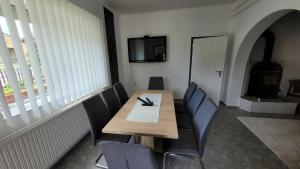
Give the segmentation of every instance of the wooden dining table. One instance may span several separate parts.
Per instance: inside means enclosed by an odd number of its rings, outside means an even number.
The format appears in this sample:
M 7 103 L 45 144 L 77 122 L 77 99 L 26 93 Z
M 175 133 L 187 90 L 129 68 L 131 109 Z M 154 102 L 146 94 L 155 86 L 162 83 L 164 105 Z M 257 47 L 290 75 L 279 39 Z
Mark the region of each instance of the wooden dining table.
M 109 122 L 102 130 L 103 133 L 117 134 L 128 135 L 132 135 L 136 137 L 137 142 L 152 148 L 155 150 L 157 149 L 161 149 L 161 144 L 156 145 L 157 141 L 163 138 L 178 139 L 178 133 L 176 119 L 174 104 L 173 92 L 169 90 L 139 90 L 136 91 Z M 127 118 L 134 106 L 138 101 L 137 97 L 141 96 L 146 93 L 155 94 L 161 94 L 161 100 L 160 105 L 158 122 L 146 122 L 128 121 Z

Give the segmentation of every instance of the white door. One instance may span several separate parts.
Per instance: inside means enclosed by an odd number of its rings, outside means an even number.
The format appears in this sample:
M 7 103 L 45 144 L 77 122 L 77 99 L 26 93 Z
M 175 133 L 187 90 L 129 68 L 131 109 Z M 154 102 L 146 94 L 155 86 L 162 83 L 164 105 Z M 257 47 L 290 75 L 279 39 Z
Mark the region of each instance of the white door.
M 191 82 L 195 81 L 194 82 L 206 92 L 208 97 L 209 97 L 217 104 L 219 104 L 221 91 L 223 73 L 227 47 L 228 36 L 220 36 L 218 37 L 211 37 L 199 38 L 193 39 L 191 69 Z

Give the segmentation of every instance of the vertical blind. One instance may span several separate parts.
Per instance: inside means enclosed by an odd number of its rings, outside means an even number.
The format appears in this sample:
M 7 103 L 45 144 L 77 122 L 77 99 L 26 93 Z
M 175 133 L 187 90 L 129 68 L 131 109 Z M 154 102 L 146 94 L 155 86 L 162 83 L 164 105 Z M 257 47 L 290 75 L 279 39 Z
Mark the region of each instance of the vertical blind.
M 18 111 L 24 122 L 30 123 L 32 119 L 39 119 L 45 114 L 50 113 L 64 106 L 108 85 L 108 81 L 103 39 L 102 23 L 99 17 L 85 10 L 66 0 L 0 0 L 1 14 L 5 19 L 0 28 L 0 52 L 1 62 L 4 66 L 7 77 L 8 85 L 12 90 L 15 103 L 15 107 L 8 103 L 4 88 L 1 84 L 0 99 L 3 116 L 1 118 L 5 117 L 8 123 L 13 124 L 14 111 Z M 19 68 L 22 79 L 23 88 L 20 87 L 20 79 L 15 70 L 16 64 Z M 12 47 L 9 47 L 8 42 L 12 42 Z M 28 106 L 31 111 L 28 111 Z

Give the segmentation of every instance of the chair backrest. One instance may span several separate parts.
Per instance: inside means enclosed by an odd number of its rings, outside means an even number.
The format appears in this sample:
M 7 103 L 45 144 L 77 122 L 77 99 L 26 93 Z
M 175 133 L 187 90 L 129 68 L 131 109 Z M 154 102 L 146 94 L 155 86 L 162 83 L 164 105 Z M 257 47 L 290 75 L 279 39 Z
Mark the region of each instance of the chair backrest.
M 97 140 L 101 137 L 102 133 L 103 132 L 101 132 L 104 126 L 108 123 L 111 118 L 111 116 L 107 108 L 102 99 L 99 95 L 96 95 L 91 98 L 84 101 L 83 100 L 83 105 L 86 111 L 90 124 L 90 126 L 92 137 L 94 144 L 96 144 Z
M 150 77 L 148 86 L 148 90 L 164 90 L 164 86 L 163 77 Z
M 122 104 L 120 105 L 123 105 L 127 102 L 129 98 L 125 89 L 121 83 L 119 82 L 113 85 L 113 89 L 115 92 L 118 98 L 120 103 Z
M 100 144 L 102 150 L 108 166 L 108 168 L 113 169 L 158 169 L 158 165 L 153 152 L 151 149 L 145 146 L 137 144 L 132 144 L 116 142 L 106 141 L 102 141 Z
M 205 144 L 208 132 L 208 130 L 217 111 L 218 111 L 218 107 L 216 105 L 211 99 L 208 98 L 207 97 L 199 108 L 193 120 L 193 126 L 194 124 L 193 130 L 196 140 L 198 144 L 198 149 L 200 158 L 204 157 L 203 156 Z
M 117 96 L 112 88 L 109 88 L 105 90 L 106 91 L 101 92 L 101 95 L 103 99 L 108 110 L 112 115 L 113 116 L 118 112 L 121 107 L 121 105 L 117 97 Z
M 201 88 L 197 88 L 192 95 L 191 99 L 190 100 L 187 105 L 187 111 L 191 117 L 195 117 L 194 116 L 197 111 L 199 107 L 202 103 L 206 96 L 206 94 Z
M 193 82 L 191 82 L 188 87 L 184 95 L 183 102 L 185 108 L 187 108 L 187 105 L 191 98 L 194 92 L 197 88 L 197 84 Z

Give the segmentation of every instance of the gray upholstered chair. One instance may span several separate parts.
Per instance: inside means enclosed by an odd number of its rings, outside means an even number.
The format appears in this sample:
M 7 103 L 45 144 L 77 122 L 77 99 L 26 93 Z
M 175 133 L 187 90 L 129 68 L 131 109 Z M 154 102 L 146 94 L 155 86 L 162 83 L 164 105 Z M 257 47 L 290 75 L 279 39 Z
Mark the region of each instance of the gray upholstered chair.
M 86 111 L 90 124 L 91 133 L 94 145 L 96 145 L 98 140 L 101 138 L 102 134 L 101 129 L 107 124 L 111 118 L 111 116 L 108 112 L 106 107 L 101 98 L 99 95 L 96 95 L 91 98 L 86 100 L 82 103 Z
M 106 160 L 109 169 L 159 169 L 158 162 L 157 162 L 154 154 L 151 149 L 145 146 L 137 144 L 127 144 L 116 142 L 110 142 L 104 141 L 100 143 L 100 145 Z
M 107 108 L 109 112 L 113 116 L 118 112 L 121 107 L 121 103 L 120 103 L 118 98 L 116 94 L 113 89 L 114 88 L 109 88 L 107 89 L 102 92 L 101 91 L 101 95 Z
M 206 98 L 203 102 L 203 103 L 199 108 L 196 113 L 193 119 L 193 129 L 179 129 L 179 138 L 178 140 L 174 140 L 168 139 L 164 140 L 164 151 L 171 155 L 182 154 L 192 155 L 193 154 L 197 156 L 198 156 L 199 160 L 198 160 L 201 164 L 204 169 L 204 167 L 203 163 L 201 160 L 203 156 L 205 144 L 208 132 L 208 130 L 216 113 L 218 109 L 218 108 L 212 100 L 208 98 Z
M 112 141 L 124 142 L 126 143 L 130 141 L 131 136 L 122 135 L 110 134 L 105 134 L 101 132 L 104 126 L 108 123 L 112 116 L 108 111 L 108 110 L 102 99 L 99 95 L 96 95 L 91 98 L 86 100 L 82 103 L 86 111 L 86 113 L 90 123 L 90 129 L 94 145 L 95 145 L 101 141 L 105 140 Z M 96 161 L 96 164 L 100 164 L 98 162 L 102 156 L 102 154 L 101 153 L 99 157 Z M 106 166 L 101 164 L 99 165 L 101 166 L 97 165 L 102 168 L 106 168 Z
M 120 105 L 123 105 L 127 102 L 129 98 L 125 89 L 122 84 L 122 83 L 119 82 L 113 85 L 113 89 L 115 92 L 118 98 L 120 103 L 122 104 Z
M 185 113 L 180 113 L 176 114 L 177 124 L 178 128 L 189 129 L 193 128 L 192 127 L 192 120 L 195 114 L 202 103 L 206 96 L 206 94 L 201 88 L 197 88 L 193 93 L 190 100 L 189 100 L 187 104 Z
M 190 100 L 194 92 L 197 88 L 197 84 L 193 82 L 191 82 L 188 87 L 186 91 L 185 92 L 184 96 L 182 100 L 175 100 L 175 108 L 176 114 L 181 113 L 185 113 L 185 112 L 187 108 L 188 103 Z
M 164 158 L 157 158 L 155 153 L 149 148 L 145 146 L 137 144 L 129 144 L 116 142 L 102 141 L 101 144 L 101 148 L 106 159 L 107 163 L 109 169 L 162 169 L 160 168 L 167 169 L 199 169 L 200 166 L 198 158 L 193 157 L 193 155 L 183 154 L 175 154 L 177 155 L 166 153 Z M 163 159 L 163 167 L 161 164 Z
M 202 103 L 206 96 L 206 92 L 201 89 L 202 88 L 197 88 L 193 94 L 188 104 L 187 105 L 187 113 L 190 114 L 191 117 L 194 117 L 198 109 L 202 104 Z
M 148 86 L 148 90 L 164 90 L 164 86 L 163 77 L 150 77 Z
M 199 108 L 193 120 L 193 131 L 196 138 L 196 142 L 198 143 L 198 153 L 200 158 L 204 157 L 203 156 L 205 145 L 209 129 L 216 113 L 218 111 L 218 107 L 210 98 L 206 98 L 203 103 Z

